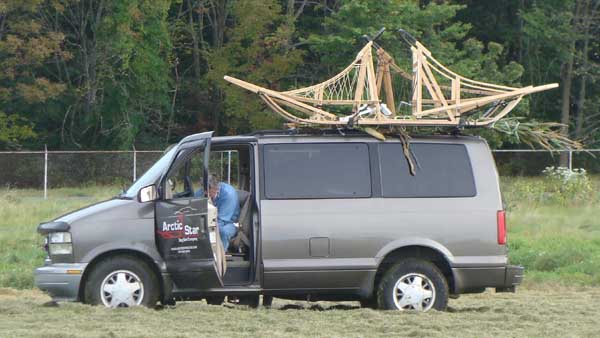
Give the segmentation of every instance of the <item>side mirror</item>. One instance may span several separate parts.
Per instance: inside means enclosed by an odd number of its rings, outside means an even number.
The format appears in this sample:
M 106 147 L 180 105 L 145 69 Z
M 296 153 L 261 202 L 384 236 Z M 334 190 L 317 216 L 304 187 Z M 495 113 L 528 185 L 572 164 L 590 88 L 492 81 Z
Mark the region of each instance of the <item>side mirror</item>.
M 158 198 L 157 194 L 157 190 L 155 185 L 150 185 L 140 189 L 138 195 L 138 201 L 142 203 L 156 200 Z

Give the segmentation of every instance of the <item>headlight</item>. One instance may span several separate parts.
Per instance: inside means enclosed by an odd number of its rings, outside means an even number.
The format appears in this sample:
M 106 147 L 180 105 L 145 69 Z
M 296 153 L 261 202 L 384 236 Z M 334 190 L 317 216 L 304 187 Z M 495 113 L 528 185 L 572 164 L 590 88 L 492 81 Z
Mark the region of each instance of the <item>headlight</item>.
M 69 255 L 73 253 L 72 247 L 72 243 L 71 234 L 68 232 L 55 232 L 48 235 L 48 249 L 50 256 L 57 255 Z
M 72 244 L 70 243 L 64 243 L 58 244 L 54 243 L 49 245 L 49 253 L 51 256 L 58 255 L 68 255 L 72 254 Z
M 68 232 L 53 232 L 48 235 L 48 239 L 50 244 L 57 243 L 71 243 L 71 234 Z

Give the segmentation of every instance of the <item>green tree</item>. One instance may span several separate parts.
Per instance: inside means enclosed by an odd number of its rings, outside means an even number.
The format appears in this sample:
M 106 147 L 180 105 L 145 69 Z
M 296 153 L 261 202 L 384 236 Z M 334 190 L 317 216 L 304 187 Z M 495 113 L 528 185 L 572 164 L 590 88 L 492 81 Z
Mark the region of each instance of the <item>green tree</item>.
M 463 23 L 456 19 L 458 11 L 465 10 L 465 6 L 444 2 L 430 2 L 424 5 L 417 1 L 380 1 L 357 0 L 342 2 L 340 6 L 323 20 L 321 32 L 311 34 L 305 39 L 316 60 L 322 60 L 322 63 L 314 63 L 305 72 L 325 75 L 318 82 L 338 72 L 352 60 L 355 54 L 365 42 L 361 37 L 365 34 L 372 34 L 382 27 L 389 29 L 378 42 L 395 57 L 396 63 L 410 73 L 412 60 L 409 47 L 395 31 L 400 28 L 405 29 L 422 42 L 433 53 L 434 57 L 454 71 L 464 76 L 494 83 L 519 86 L 524 67 L 516 62 L 507 60 L 505 49 L 502 44 L 490 41 L 485 44 L 474 38 L 470 37 L 471 25 Z M 502 142 L 500 135 L 483 131 L 483 134 L 496 146 L 500 146 Z M 524 100 L 513 114 L 520 115 L 529 114 L 527 100 Z M 407 101 L 410 91 L 410 84 L 406 83 L 404 89 L 398 88 Z
M 69 88 L 63 100 L 62 113 L 61 141 L 80 147 L 130 147 L 142 129 L 147 128 L 149 135 L 162 133 L 165 119 L 162 114 L 168 110 L 170 83 L 170 60 L 171 46 L 166 19 L 170 2 L 166 0 L 157 1 L 143 0 L 127 1 L 83 1 L 69 0 L 54 8 L 47 6 L 44 16 L 48 25 L 65 34 L 65 44 L 72 47 L 72 58 L 61 61 L 60 75 Z M 65 134 L 70 135 L 68 139 L 63 138 Z
M 36 136 L 27 120 L 17 114 L 8 115 L 1 111 L 0 112 L 0 149 L 12 149 L 19 148 L 22 142 L 35 137 Z
M 132 146 L 156 148 L 192 132 L 212 129 L 221 134 L 241 133 L 256 129 L 280 127 L 282 121 L 266 109 L 258 97 L 225 83 L 221 77 L 228 74 L 271 88 L 282 90 L 320 82 L 336 73 L 349 63 L 364 44 L 360 36 L 373 33 L 383 26 L 389 29 L 378 42 L 395 57 L 398 64 L 406 70 L 411 69 L 409 48 L 393 30 L 403 28 L 423 42 L 439 60 L 461 75 L 496 83 L 517 86 L 561 81 L 561 89 L 533 95 L 512 114 L 544 120 L 562 119 L 570 125 L 571 134 L 591 144 L 599 140 L 596 93 L 600 90 L 600 29 L 599 0 L 510 0 L 499 2 L 464 0 L 433 1 L 425 0 L 133 0 L 5 0 L 0 3 L 0 94 L 2 140 L 0 147 L 38 147 L 47 142 L 50 148 L 128 148 Z M 410 91 L 410 84 L 399 90 Z
M 547 1 L 532 1 L 530 6 L 522 10 L 521 15 L 524 21 L 523 31 L 526 39 L 525 45 L 526 51 L 524 61 L 527 67 L 527 75 L 534 81 L 560 81 L 560 95 L 548 93 L 544 97 L 551 98 L 535 106 L 540 110 L 546 112 L 547 116 L 556 119 L 559 115 L 563 128 L 563 134 L 582 139 L 587 138 L 589 143 L 593 143 L 594 135 L 585 135 L 591 133 L 598 127 L 597 122 L 586 119 L 586 112 L 591 114 L 590 103 L 586 98 L 588 87 L 593 87 L 599 77 L 597 57 L 589 57 L 597 54 L 598 32 L 600 0 L 577 0 L 561 1 L 549 0 Z M 561 162 L 564 166 L 567 160 L 566 156 L 561 156 Z M 588 125 L 584 134 L 584 125 L 587 120 Z
M 302 61 L 302 53 L 289 45 L 294 32 L 293 19 L 289 12 L 285 12 L 277 1 L 240 0 L 236 4 L 231 11 L 234 24 L 224 33 L 227 42 L 206 52 L 206 58 L 209 69 L 206 79 L 211 86 L 225 95 L 226 99 L 219 113 L 224 115 L 222 120 L 227 126 L 226 132 L 231 133 L 248 131 L 254 129 L 279 127 L 281 121 L 266 111 L 257 98 L 240 89 L 226 84 L 223 79 L 223 75 L 231 75 L 243 78 L 248 81 L 264 85 L 270 88 L 279 88 L 283 89 L 285 85 L 291 82 L 289 77 Z
M 48 29 L 41 22 L 38 11 L 44 4 L 42 0 L 22 1 L 11 1 L 0 2 L 0 69 L 0 105 L 3 109 L 0 113 L 0 147 L 15 147 L 25 140 L 31 140 L 36 137 L 31 128 L 31 121 L 35 121 L 34 115 L 46 113 L 48 104 L 56 100 L 65 91 L 65 85 L 53 79 L 47 68 L 58 55 L 68 60 L 69 54 L 63 50 L 62 43 L 65 35 Z

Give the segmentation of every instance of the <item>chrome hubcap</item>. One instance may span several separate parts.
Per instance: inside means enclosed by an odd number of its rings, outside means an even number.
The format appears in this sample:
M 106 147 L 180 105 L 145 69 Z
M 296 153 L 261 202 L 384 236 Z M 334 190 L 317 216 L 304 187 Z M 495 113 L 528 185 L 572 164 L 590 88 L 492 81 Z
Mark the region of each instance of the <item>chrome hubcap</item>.
M 143 284 L 138 276 L 132 272 L 127 270 L 119 270 L 111 273 L 102 281 L 100 289 L 102 303 L 107 307 L 115 308 L 116 307 L 128 307 L 140 305 L 142 301 L 144 294 Z
M 401 277 L 394 286 L 393 297 L 394 295 L 394 303 L 399 310 L 413 310 L 425 312 L 429 310 L 434 304 L 436 295 L 435 288 L 431 280 L 422 274 L 411 273 Z

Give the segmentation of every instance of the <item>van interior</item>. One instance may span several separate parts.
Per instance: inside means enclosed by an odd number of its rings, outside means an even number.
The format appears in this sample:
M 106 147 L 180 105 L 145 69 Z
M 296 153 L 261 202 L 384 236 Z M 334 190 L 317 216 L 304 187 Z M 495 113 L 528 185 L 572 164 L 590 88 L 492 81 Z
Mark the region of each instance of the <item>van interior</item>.
M 220 181 L 232 185 L 237 191 L 240 208 L 240 213 L 237 226 L 238 230 L 230 242 L 227 252 L 223 253 L 223 249 L 215 251 L 217 264 L 225 269 L 223 280 L 224 285 L 242 285 L 249 284 L 254 274 L 254 262 L 256 257 L 255 242 L 255 225 L 258 220 L 254 199 L 255 194 L 253 186 L 254 179 L 252 170 L 253 166 L 253 158 L 250 145 L 244 144 L 235 145 L 229 144 L 224 145 L 212 144 L 210 149 L 209 172 L 218 177 Z M 199 149 L 183 163 L 174 169 L 173 173 L 169 175 L 165 189 L 165 199 L 171 199 L 207 196 L 203 189 L 203 169 L 204 153 Z
M 213 145 L 210 153 L 209 171 L 219 177 L 221 181 L 230 184 L 236 189 L 240 206 L 240 211 L 237 234 L 233 237 L 225 254 L 225 262 L 226 270 L 223 281 L 225 285 L 242 285 L 250 282 L 254 273 L 254 262 L 256 255 L 254 243 L 255 243 L 254 225 L 258 218 L 254 203 L 252 163 L 251 149 L 249 145 L 229 145 L 225 146 Z

